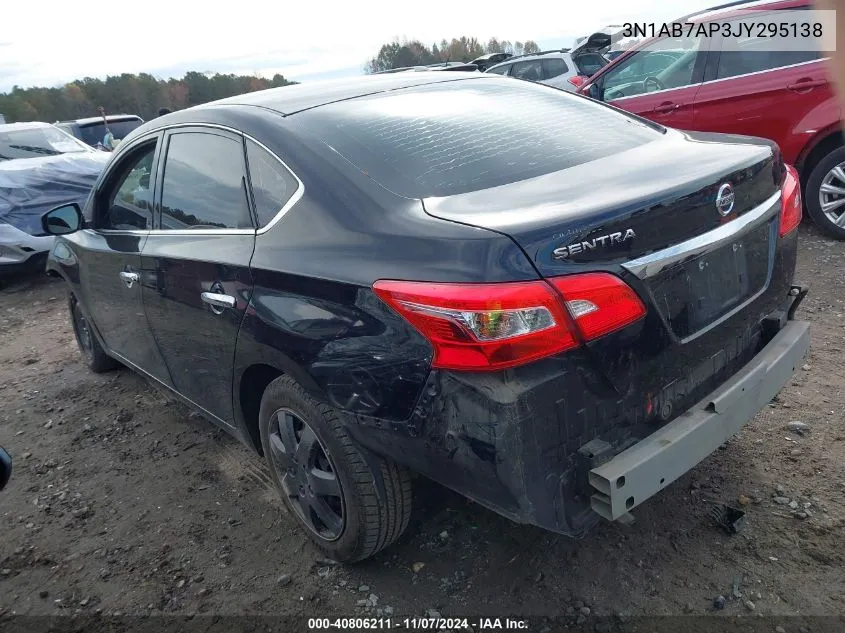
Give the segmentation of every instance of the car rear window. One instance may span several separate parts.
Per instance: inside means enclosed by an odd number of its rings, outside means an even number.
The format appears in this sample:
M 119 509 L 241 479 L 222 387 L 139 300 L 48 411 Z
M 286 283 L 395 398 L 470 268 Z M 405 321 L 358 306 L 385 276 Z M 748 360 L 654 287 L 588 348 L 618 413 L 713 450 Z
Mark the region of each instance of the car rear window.
M 308 132 L 389 191 L 411 198 L 443 197 L 485 189 L 537 177 L 638 147 L 661 136 L 660 129 L 587 99 L 545 86 L 526 82 L 492 79 L 437 83 L 325 105 L 295 116 Z
M 590 76 L 595 73 L 608 63 L 604 57 L 598 53 L 584 53 L 573 58 L 574 62 L 578 68 L 579 74 Z
M 90 145 L 96 145 L 97 142 L 102 142 L 106 133 L 106 127 L 104 123 L 99 122 L 97 123 L 80 126 L 80 136 L 83 141 Z M 116 121 L 109 121 L 108 125 L 115 139 L 123 139 L 132 131 L 141 125 L 142 121 L 135 119 L 130 120 Z

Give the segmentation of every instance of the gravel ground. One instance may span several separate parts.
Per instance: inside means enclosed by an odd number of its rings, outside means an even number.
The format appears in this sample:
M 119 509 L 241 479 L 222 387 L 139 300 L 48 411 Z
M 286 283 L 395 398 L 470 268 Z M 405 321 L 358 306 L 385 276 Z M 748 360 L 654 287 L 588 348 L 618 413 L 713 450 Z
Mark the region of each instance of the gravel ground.
M 813 322 L 811 355 L 785 390 L 736 437 L 691 472 L 636 510 L 633 525 L 602 524 L 580 542 L 512 523 L 432 483 L 417 480 L 412 524 L 399 543 L 370 561 L 348 568 L 324 562 L 284 509 L 259 458 L 129 370 L 94 376 L 82 365 L 71 333 L 63 283 L 40 277 L 18 280 L 0 291 L 0 442 L 15 458 L 13 481 L 0 496 L 0 615 L 134 614 L 410 615 L 435 611 L 443 615 L 566 616 L 557 623 L 576 625 L 595 615 L 719 615 L 812 616 L 845 614 L 843 527 L 845 516 L 845 246 L 803 226 L 798 279 L 812 287 L 798 317 Z M 746 504 L 747 526 L 733 537 L 713 526 L 707 514 L 712 501 Z M 792 421 L 805 423 L 801 434 L 788 429 Z

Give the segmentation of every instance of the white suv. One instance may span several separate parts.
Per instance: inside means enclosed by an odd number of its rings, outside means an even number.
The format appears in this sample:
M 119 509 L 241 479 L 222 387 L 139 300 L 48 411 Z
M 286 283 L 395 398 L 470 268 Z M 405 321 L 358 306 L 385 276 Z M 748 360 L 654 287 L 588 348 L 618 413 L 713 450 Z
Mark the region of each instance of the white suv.
M 573 92 L 589 77 L 609 62 L 601 53 L 609 48 L 611 41 L 610 34 L 600 32 L 585 38 L 572 48 L 546 51 L 510 58 L 506 61 L 489 68 L 485 72 L 498 74 L 546 84 Z

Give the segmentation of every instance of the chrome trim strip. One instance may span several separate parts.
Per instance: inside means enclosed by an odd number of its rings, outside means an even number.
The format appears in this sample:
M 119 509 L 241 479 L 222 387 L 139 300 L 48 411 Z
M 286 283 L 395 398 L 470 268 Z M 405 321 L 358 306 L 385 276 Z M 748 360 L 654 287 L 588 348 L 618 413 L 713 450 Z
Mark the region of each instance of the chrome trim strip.
M 701 86 L 706 82 L 698 82 L 700 83 L 689 84 L 689 85 L 664 89 L 635 95 L 629 95 L 612 99 L 606 100 L 607 103 L 613 104 L 625 100 L 634 98 L 654 95 L 672 91 L 676 91 Z
M 82 231 L 86 231 L 103 236 L 120 235 L 143 236 L 148 235 L 150 231 L 146 230 L 120 230 L 104 229 L 86 228 Z
M 255 143 L 281 164 L 294 178 L 298 184 L 296 191 L 266 225 L 257 229 L 214 229 L 180 230 L 153 229 L 146 231 L 129 231 L 102 229 L 95 229 L 96 231 L 109 234 L 127 234 L 132 235 L 139 234 L 162 235 L 223 235 L 246 234 L 263 234 L 270 230 L 304 196 L 304 184 L 298 176 L 284 161 L 262 142 L 238 129 L 223 125 L 208 123 L 179 123 L 149 130 L 139 139 L 131 140 L 130 148 L 150 140 L 150 136 L 180 128 L 200 128 L 204 127 L 226 131 L 239 135 Z
M 702 83 L 709 85 L 715 83 L 721 82 L 768 73 L 779 71 L 786 69 L 794 68 L 806 65 L 825 61 L 830 58 L 826 57 L 824 58 L 819 58 L 785 66 L 781 66 L 777 67 L 729 77 L 719 78 L 707 81 Z M 655 93 L 646 93 L 650 95 Z
M 84 229 L 89 230 L 101 235 L 134 235 L 138 236 L 157 235 L 171 235 L 175 236 L 198 235 L 252 235 L 256 233 L 255 229 L 223 229 L 171 230 L 123 230 L 101 229 Z
M 780 189 L 764 202 L 734 220 L 705 233 L 670 247 L 654 252 L 624 263 L 622 267 L 642 280 L 658 274 L 664 270 L 716 248 L 755 228 L 777 214 L 780 208 L 781 193 Z
M 256 233 L 261 234 L 265 233 L 281 220 L 282 217 L 303 197 L 305 188 L 304 184 L 298 176 L 284 161 L 265 145 L 250 135 L 244 134 L 245 138 L 250 140 L 266 151 L 274 158 L 294 177 L 298 184 L 297 189 L 283 206 L 266 225 L 257 229 Z
M 287 165 L 271 152 L 271 155 L 275 157 L 294 177 L 298 183 L 298 188 L 285 204 L 265 226 L 258 229 L 256 233 L 260 235 L 265 233 L 275 226 L 290 209 L 297 204 L 304 194 L 304 185 L 295 173 L 287 167 Z
M 162 229 L 156 229 L 146 232 L 150 235 L 173 235 L 177 236 L 196 235 L 252 235 L 256 233 L 255 229 L 199 229 L 195 230 L 185 229 L 172 230 Z

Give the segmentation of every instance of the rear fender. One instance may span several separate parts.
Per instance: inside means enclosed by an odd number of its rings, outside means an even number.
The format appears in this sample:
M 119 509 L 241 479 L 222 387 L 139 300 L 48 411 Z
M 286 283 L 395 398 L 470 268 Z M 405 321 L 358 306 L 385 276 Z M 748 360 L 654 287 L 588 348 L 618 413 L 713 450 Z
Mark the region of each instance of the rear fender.
M 256 284 L 239 334 L 235 357 L 234 387 L 237 395 L 245 372 L 252 366 L 259 364 L 270 366 L 292 377 L 317 400 L 344 412 L 400 421 L 409 417 L 428 374 L 432 353 L 430 346 L 421 335 L 383 303 L 370 289 L 330 281 L 300 278 L 282 273 L 255 270 Z
M 800 171 L 807 158 L 816 146 L 832 133 L 841 130 L 841 108 L 835 98 L 831 97 L 826 99 L 807 112 L 791 129 L 788 136 L 781 149 L 786 162 L 797 166 Z

